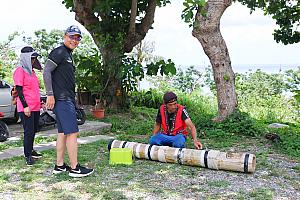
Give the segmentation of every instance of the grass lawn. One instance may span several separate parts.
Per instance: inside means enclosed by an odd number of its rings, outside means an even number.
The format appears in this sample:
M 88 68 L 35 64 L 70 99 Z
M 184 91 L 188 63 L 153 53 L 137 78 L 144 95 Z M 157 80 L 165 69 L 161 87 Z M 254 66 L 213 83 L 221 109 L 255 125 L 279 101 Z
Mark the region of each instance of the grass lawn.
M 267 168 L 271 173 L 263 174 L 247 174 L 224 171 L 217 171 L 203 168 L 164 163 L 146 160 L 135 160 L 133 165 L 129 166 L 120 165 L 116 166 L 109 165 L 109 154 L 107 148 L 107 141 L 100 141 L 89 144 L 79 146 L 79 159 L 82 164 L 95 168 L 95 173 L 89 177 L 81 178 L 71 178 L 67 174 L 51 175 L 55 158 L 55 150 L 43 151 L 44 157 L 31 167 L 26 166 L 23 158 L 19 157 L 0 161 L 1 172 L 0 173 L 0 183 L 1 181 L 0 195 L 5 199 L 199 199 L 225 199 L 231 198 L 238 199 L 246 199 L 250 198 L 255 199 L 271 199 L 276 195 L 272 185 L 268 184 L 264 184 L 262 188 L 251 184 L 246 193 L 245 188 L 235 184 L 249 181 L 256 179 L 260 181 L 267 179 L 273 180 L 279 177 L 290 186 L 292 186 L 299 189 L 299 182 L 297 186 L 297 177 L 293 177 L 289 170 L 275 168 L 277 167 L 271 163 L 263 162 L 266 155 L 259 155 L 257 167 L 258 171 L 262 171 Z M 244 187 L 249 187 L 247 183 Z
M 127 166 L 122 165 L 114 166 L 109 165 L 109 153 L 107 149 L 108 141 L 102 140 L 92 143 L 79 146 L 79 158 L 80 164 L 95 168 L 94 174 L 88 177 L 80 178 L 71 178 L 66 174 L 52 175 L 55 159 L 55 150 L 43 151 L 43 158 L 31 167 L 26 166 L 24 158 L 17 157 L 0 161 L 0 184 L 0 199 L 78 199 L 179 199 L 274 199 L 283 198 L 292 199 L 300 195 L 299 172 L 300 172 L 299 157 L 293 157 L 281 154 L 277 146 L 269 143 L 263 137 L 248 137 L 234 134 L 229 137 L 201 137 L 204 148 L 226 151 L 238 151 L 255 153 L 257 157 L 256 171 L 252 174 L 247 174 L 228 171 L 219 171 L 203 168 L 176 164 L 162 163 L 154 161 L 135 159 L 133 165 Z M 104 133 L 115 135 L 115 139 L 147 143 L 153 122 L 154 111 L 151 115 L 147 113 L 129 113 L 122 115 L 111 115 L 103 121 L 112 123 L 112 131 Z M 192 144 L 189 138 L 187 146 L 192 149 Z M 92 132 L 80 134 L 83 136 L 92 135 Z

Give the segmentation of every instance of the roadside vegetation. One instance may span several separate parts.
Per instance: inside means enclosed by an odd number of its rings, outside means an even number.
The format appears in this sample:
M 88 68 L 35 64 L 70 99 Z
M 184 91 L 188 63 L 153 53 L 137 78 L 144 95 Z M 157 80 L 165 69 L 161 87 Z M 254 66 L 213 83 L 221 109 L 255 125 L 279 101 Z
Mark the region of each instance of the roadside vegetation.
M 79 159 L 82 164 L 95 168 L 95 172 L 92 176 L 80 179 L 74 179 L 65 174 L 56 175 L 51 174 L 55 157 L 55 150 L 48 150 L 43 152 L 43 158 L 32 167 L 26 167 L 23 157 L 17 157 L 0 161 L 0 167 L 5 170 L 0 171 L 0 181 L 1 185 L 0 194 L 4 199 L 110 199 L 118 200 L 123 199 L 258 199 L 273 199 L 285 193 L 281 190 L 294 192 L 300 189 L 299 181 L 296 174 L 299 174 L 299 151 L 299 126 L 294 125 L 280 131 L 276 130 L 268 130 L 279 134 L 284 142 L 275 143 L 264 138 L 264 134 L 268 123 L 257 121 L 247 115 L 243 115 L 239 117 L 233 116 L 223 123 L 216 124 L 212 123 L 207 112 L 203 113 L 194 112 L 193 108 L 201 109 L 195 105 L 190 105 L 189 111 L 193 120 L 197 125 L 198 135 L 205 148 L 226 151 L 250 152 L 257 155 L 257 168 L 255 174 L 247 174 L 224 171 L 218 171 L 196 167 L 162 163 L 153 161 L 135 159 L 133 165 L 129 166 L 121 165 L 113 166 L 109 165 L 109 153 L 107 149 L 108 141 L 103 140 L 88 144 L 79 146 Z M 105 119 L 98 120 L 112 124 L 111 130 L 99 133 L 111 135 L 120 140 L 133 141 L 147 143 L 157 111 L 158 109 L 133 106 L 126 112 L 119 113 L 112 110 L 108 112 Z M 283 158 L 295 164 L 286 166 L 281 163 L 269 158 Z M 273 181 L 279 184 L 282 189 L 274 188 Z M 90 133 L 81 133 L 81 137 L 98 133 Z M 193 148 L 190 138 L 188 139 L 188 147 Z M 92 116 L 88 116 L 89 120 L 94 120 Z M 155 95 L 154 90 L 151 95 Z
M 300 188 L 298 177 L 300 170 L 299 159 L 299 124 L 289 122 L 289 127 L 282 129 L 268 129 L 269 120 L 263 121 L 254 119 L 245 113 L 237 113 L 224 122 L 216 124 L 212 122 L 210 117 L 216 112 L 215 105 L 211 104 L 215 100 L 196 95 L 189 98 L 179 93 L 179 102 L 188 106 L 188 110 L 198 130 L 198 135 L 205 148 L 226 151 L 248 152 L 256 154 L 257 160 L 256 173 L 248 174 L 224 171 L 218 171 L 196 167 L 162 163 L 153 161 L 135 159 L 133 165 L 129 166 L 120 165 L 116 166 L 109 165 L 109 153 L 107 149 L 108 141 L 103 140 L 88 144 L 79 146 L 79 159 L 82 164 L 95 168 L 95 172 L 92 176 L 80 179 L 74 179 L 65 174 L 56 175 L 51 174 L 55 157 L 55 150 L 48 150 L 43 152 L 43 158 L 32 167 L 26 167 L 23 157 L 17 157 L 0 161 L 0 181 L 1 185 L 0 196 L 4 199 L 110 199 L 118 200 L 123 199 L 258 199 L 273 199 L 282 196 L 293 196 L 286 191 L 293 193 Z M 125 112 L 107 111 L 106 118 L 98 120 L 112 124 L 111 130 L 98 133 L 81 133 L 81 137 L 96 134 L 109 134 L 120 140 L 147 143 L 149 138 L 157 111 L 156 107 L 151 109 L 145 102 L 143 107 L 135 103 Z M 153 90 L 149 92 L 142 92 L 132 96 L 137 101 L 143 101 L 151 96 L 154 101 L 161 102 L 161 92 Z M 280 135 L 282 141 L 278 143 L 265 139 L 264 134 L 268 132 L 276 133 Z M 35 141 L 42 143 L 52 141 L 56 138 L 39 138 Z M 293 164 L 282 166 L 284 159 Z M 194 148 L 189 137 L 188 142 L 188 148 Z M 89 115 L 88 120 L 95 120 Z M 280 162 L 275 158 L 282 158 Z M 16 142 L 21 146 L 22 142 Z
M 239 110 L 223 122 L 216 123 L 211 120 L 217 111 L 216 107 L 217 103 L 214 95 L 204 95 L 199 86 L 191 92 L 183 91 L 171 86 L 166 79 L 161 83 L 164 89 L 154 89 L 132 93 L 130 97 L 130 108 L 122 111 L 107 110 L 105 119 L 99 120 L 112 124 L 111 129 L 100 133 L 91 132 L 87 133 L 80 133 L 81 137 L 97 134 L 107 134 L 121 140 L 147 143 L 151 133 L 158 107 L 162 101 L 162 95 L 165 90 L 175 90 L 179 97 L 179 103 L 185 105 L 198 131 L 198 136 L 205 148 L 226 151 L 247 152 L 254 153 L 257 158 L 256 173 L 248 174 L 224 171 L 217 171 L 203 168 L 135 159 L 134 164 L 130 166 L 109 166 L 109 153 L 107 149 L 108 141 L 103 140 L 88 144 L 79 146 L 79 159 L 82 164 L 87 165 L 96 169 L 95 175 L 81 179 L 74 179 L 65 174 L 55 176 L 51 174 L 55 157 L 55 150 L 43 151 L 44 157 L 32 167 L 26 167 L 23 157 L 17 157 L 0 161 L 0 181 L 1 185 L 0 194 L 4 199 L 125 199 L 264 199 L 272 199 L 282 197 L 292 198 L 295 192 L 299 193 L 300 145 L 299 102 L 291 96 L 287 100 L 284 95 L 279 92 L 270 93 L 266 92 L 281 87 L 284 83 L 275 81 L 271 78 L 278 78 L 278 75 L 269 75 L 258 71 L 251 74 L 241 75 L 244 79 L 236 82 L 240 99 Z M 18 146 L 22 146 L 22 140 L 11 143 L 0 143 L 1 150 Z M 273 133 L 280 136 L 281 141 L 273 141 L 265 138 L 266 133 Z M 282 128 L 268 128 L 268 125 L 275 122 L 289 125 Z M 43 143 L 55 140 L 55 137 L 45 138 L 37 137 L 36 143 Z M 193 148 L 191 138 L 188 138 L 188 148 Z M 88 115 L 88 120 L 95 120 L 92 116 Z M 299 75 L 299 69 L 293 73 Z M 253 83 L 260 85 L 252 87 Z M 177 78 L 173 77 L 172 83 Z M 247 83 L 252 81 L 252 85 Z
M 257 140 L 257 144 L 251 145 L 267 145 L 270 149 L 285 154 L 285 155 L 300 158 L 300 120 L 299 101 L 291 95 L 299 86 L 297 79 L 291 79 L 294 81 L 287 81 L 292 74 L 296 75 L 300 73 L 300 67 L 296 71 L 288 71 L 290 75 L 278 74 L 268 74 L 258 70 L 253 73 L 237 74 L 237 90 L 239 98 L 239 109 L 227 119 L 222 122 L 216 123 L 211 120 L 216 114 L 217 110 L 217 104 L 214 92 L 213 84 L 210 84 L 212 93 L 209 95 L 201 91 L 201 84 L 196 84 L 195 79 L 200 80 L 199 77 L 195 77 L 195 73 L 180 73 L 176 76 L 166 77 L 162 79 L 154 81 L 158 84 L 156 89 L 151 89 L 147 91 L 132 92 L 130 96 L 130 108 L 122 111 L 110 110 L 106 113 L 106 117 L 103 121 L 112 124 L 111 131 L 105 134 L 111 134 L 122 140 L 136 140 L 142 142 L 148 142 L 148 139 L 151 134 L 157 110 L 162 101 L 163 93 L 168 90 L 174 90 L 178 95 L 178 102 L 186 106 L 192 120 L 196 126 L 198 131 L 198 136 L 202 141 L 205 148 L 237 148 L 244 145 L 243 143 L 251 140 Z M 14 142 L 0 143 L 0 151 L 11 147 L 22 146 L 22 141 L 16 141 Z M 277 134 L 281 139 L 278 141 L 266 140 L 265 135 L 269 133 Z M 55 140 L 55 137 L 48 138 L 42 137 L 37 137 L 36 143 L 43 143 Z M 289 126 L 281 128 L 267 128 L 270 123 L 281 123 Z M 190 80 L 182 83 L 176 82 L 177 80 Z M 82 136 L 90 135 L 94 133 L 83 133 Z M 286 96 L 288 91 L 291 96 Z M 182 91 L 178 88 L 186 88 Z M 172 86 L 171 82 L 176 83 Z M 194 89 L 187 91 L 190 88 Z
M 111 130 L 100 132 L 81 133 L 80 137 L 98 134 L 107 134 L 121 140 L 147 143 L 151 134 L 158 108 L 161 103 L 164 92 L 172 90 L 178 94 L 178 103 L 186 106 L 191 118 L 197 129 L 198 136 L 205 149 L 214 149 L 224 151 L 251 152 L 257 156 L 257 172 L 250 174 L 212 170 L 195 167 L 161 163 L 145 160 L 136 160 L 132 166 L 109 166 L 109 153 L 107 149 L 108 141 L 103 140 L 88 144 L 79 146 L 79 159 L 81 163 L 97 169 L 94 175 L 83 179 L 74 179 L 65 174 L 55 176 L 51 174 L 55 157 L 55 150 L 48 150 L 44 152 L 44 157 L 31 168 L 27 167 L 22 157 L 17 157 L 0 161 L 0 184 L 0 197 L 5 199 L 177 199 L 274 199 L 283 197 L 292 198 L 293 192 L 299 194 L 300 146 L 300 68 L 274 74 L 269 74 L 259 70 L 236 75 L 235 85 L 238 98 L 238 109 L 224 121 L 218 123 L 211 120 L 218 114 L 215 84 L 212 77 L 212 72 L 209 67 L 204 72 L 198 71 L 196 67 L 191 66 L 184 70 L 177 66 L 176 75 L 170 75 L 167 70 L 163 74 L 168 76 L 146 76 L 155 85 L 155 89 L 137 91 L 140 78 L 144 78 L 144 73 L 136 73 L 133 67 L 134 59 L 128 59 L 125 63 L 127 71 L 122 80 L 128 96 L 123 110 L 106 109 L 106 117 L 100 121 L 112 124 Z M 81 49 L 74 56 L 79 62 L 77 73 L 77 81 L 78 89 L 84 89 L 98 93 L 103 90 L 96 81 L 103 80 L 99 76 L 99 64 L 101 60 L 97 50 L 86 52 Z M 10 49 L 6 43 L 0 44 L 1 62 L 7 64 L 4 71 L 1 67 L 0 77 L 11 82 L 11 70 L 15 64 L 11 61 L 16 59 L 15 53 Z M 22 140 L 0 143 L 0 151 L 16 147 L 22 147 Z M 161 61 L 158 65 L 152 64 L 154 72 L 149 74 L 157 74 L 159 69 L 166 65 L 174 67 L 170 60 L 166 63 Z M 36 137 L 36 144 L 54 141 L 55 137 Z M 271 123 L 278 123 L 287 125 L 281 128 L 268 128 Z M 265 134 L 273 134 L 279 136 L 278 140 L 267 139 Z M 38 37 L 49 38 L 44 30 L 36 33 Z M 193 148 L 191 138 L 188 138 L 187 148 Z M 55 45 L 55 41 L 46 41 L 46 46 Z M 61 34 L 55 31 L 48 34 L 53 36 Z M 10 55 L 9 59 L 4 59 L 4 54 Z M 91 115 L 87 115 L 89 120 L 94 120 Z M 38 39 L 31 42 L 34 47 Z M 89 41 L 85 44 L 92 44 L 88 38 L 83 38 Z M 45 48 L 43 55 L 48 54 Z M 204 88 L 209 88 L 209 94 Z M 91 69 L 86 69 L 87 64 Z

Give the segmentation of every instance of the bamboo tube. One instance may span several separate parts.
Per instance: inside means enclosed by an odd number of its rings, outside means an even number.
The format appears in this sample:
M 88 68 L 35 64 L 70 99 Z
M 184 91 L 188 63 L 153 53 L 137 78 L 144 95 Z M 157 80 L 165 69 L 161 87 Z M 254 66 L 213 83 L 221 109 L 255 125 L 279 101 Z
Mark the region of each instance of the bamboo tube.
M 177 163 L 185 165 L 205 167 L 210 169 L 221 170 L 226 170 L 242 172 L 247 173 L 252 173 L 255 171 L 256 163 L 256 158 L 254 154 L 245 153 L 225 152 L 221 152 L 217 150 L 201 150 L 182 148 L 176 148 L 165 146 L 160 146 L 131 142 L 115 140 L 111 140 L 108 145 L 108 149 L 115 148 L 130 148 L 134 157 L 142 159 L 147 159 L 157 161 L 171 163 Z

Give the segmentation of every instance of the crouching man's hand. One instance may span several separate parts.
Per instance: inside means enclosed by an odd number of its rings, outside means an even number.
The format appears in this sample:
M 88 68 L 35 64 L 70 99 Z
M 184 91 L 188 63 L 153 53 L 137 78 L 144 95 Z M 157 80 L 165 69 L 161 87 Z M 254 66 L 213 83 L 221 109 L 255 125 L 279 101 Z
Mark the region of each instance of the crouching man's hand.
M 196 139 L 194 139 L 193 142 L 196 149 L 202 149 L 202 146 L 201 142 L 200 142 Z

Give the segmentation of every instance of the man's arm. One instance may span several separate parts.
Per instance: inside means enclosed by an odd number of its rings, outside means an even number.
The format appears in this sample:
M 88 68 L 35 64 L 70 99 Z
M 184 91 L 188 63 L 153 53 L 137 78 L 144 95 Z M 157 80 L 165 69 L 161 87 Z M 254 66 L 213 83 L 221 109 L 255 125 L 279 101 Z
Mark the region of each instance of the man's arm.
M 152 133 L 155 135 L 156 134 L 160 131 L 161 124 L 157 122 L 154 124 L 154 125 Z
M 153 133 L 154 136 L 156 134 L 160 131 L 162 119 L 161 118 L 160 109 L 158 109 L 157 116 L 156 117 L 156 121 L 154 125 L 152 133 Z
M 202 149 L 202 145 L 201 142 L 198 141 L 197 138 L 196 128 L 192 122 L 190 118 L 187 118 L 185 121 L 185 123 L 189 128 L 191 132 L 192 137 L 194 145 L 196 149 Z
M 47 97 L 48 96 L 53 96 L 52 81 L 52 77 L 51 73 L 56 69 L 57 65 L 56 63 L 49 59 L 48 59 L 45 64 L 45 67 L 43 71 L 43 77 L 46 90 Z
M 43 73 L 44 84 L 46 89 L 47 98 L 46 103 L 46 107 L 50 109 L 53 109 L 54 107 L 55 101 L 53 93 L 52 84 L 52 74 L 50 73 L 56 69 L 57 65 L 56 63 L 49 59 L 48 59 L 45 64 L 45 67 Z

